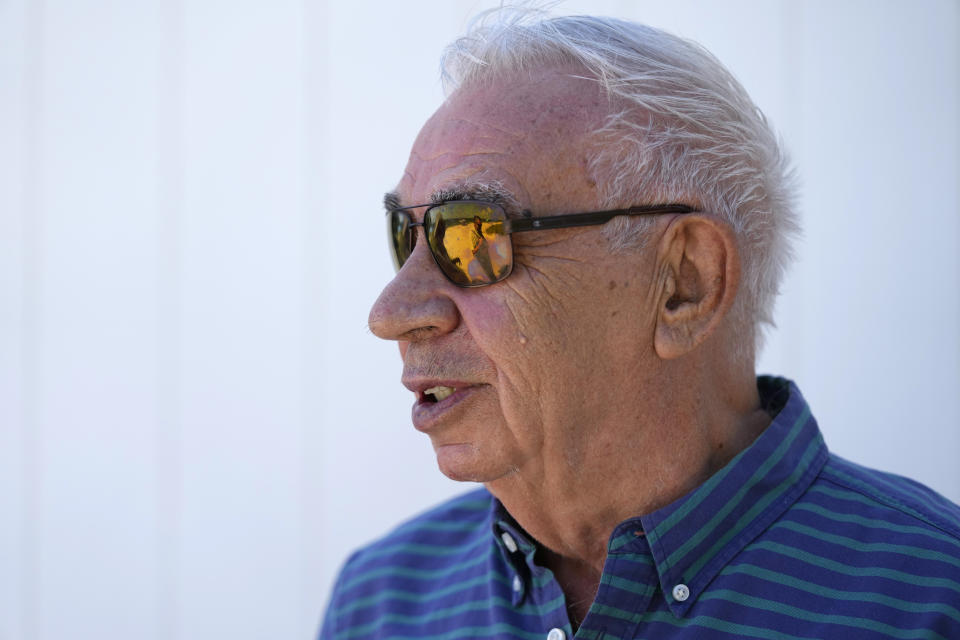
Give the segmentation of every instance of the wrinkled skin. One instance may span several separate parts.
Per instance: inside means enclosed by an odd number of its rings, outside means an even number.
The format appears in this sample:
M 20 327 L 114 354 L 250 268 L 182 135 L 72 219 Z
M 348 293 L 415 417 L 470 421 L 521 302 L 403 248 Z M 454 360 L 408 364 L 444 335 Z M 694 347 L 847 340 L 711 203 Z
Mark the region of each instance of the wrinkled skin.
M 698 485 L 756 437 L 770 420 L 759 408 L 752 361 L 733 361 L 734 333 L 727 320 L 739 283 L 739 260 L 733 231 L 711 215 L 658 215 L 641 250 L 613 254 L 600 226 L 515 234 L 513 275 L 496 285 L 471 289 L 456 288 L 440 272 L 421 237 L 408 261 L 384 290 L 370 312 L 370 328 L 381 338 L 398 341 L 404 364 L 403 384 L 421 390 L 436 384 L 464 389 L 443 411 L 425 412 L 414 406 L 414 424 L 431 438 L 441 470 L 452 479 L 482 481 L 543 549 L 543 560 L 553 570 L 569 599 L 572 615 L 582 617 L 593 598 L 605 558 L 607 538 L 619 521 L 660 508 Z M 487 88 L 463 88 L 454 93 L 421 130 L 396 193 L 402 205 L 426 204 L 440 190 L 468 199 L 477 185 L 499 184 L 519 206 L 538 216 L 599 210 L 599 196 L 587 168 L 590 133 L 600 126 L 611 108 L 595 82 L 578 77 L 569 69 L 552 69 L 501 80 Z
M 501 284 L 477 289 L 457 289 L 441 275 L 422 241 L 397 277 L 387 286 L 371 313 L 371 325 L 378 336 L 399 340 L 407 377 L 423 376 L 461 380 L 484 386 L 428 431 L 442 471 L 452 478 L 490 483 L 515 473 L 539 482 L 569 483 L 570 477 L 586 470 L 583 462 L 617 443 L 603 437 L 604 424 L 638 418 L 628 405 L 644 372 L 644 361 L 652 356 L 646 335 L 653 329 L 648 290 L 650 257 L 610 255 L 600 226 L 514 235 L 515 272 Z M 494 182 L 504 186 L 522 206 L 539 215 L 598 209 L 597 188 L 587 176 L 585 135 L 600 123 L 608 107 L 596 84 L 555 70 L 531 82 L 518 82 L 492 91 L 487 89 L 459 91 L 429 120 L 417 140 L 397 191 L 405 205 L 429 202 L 432 192 Z

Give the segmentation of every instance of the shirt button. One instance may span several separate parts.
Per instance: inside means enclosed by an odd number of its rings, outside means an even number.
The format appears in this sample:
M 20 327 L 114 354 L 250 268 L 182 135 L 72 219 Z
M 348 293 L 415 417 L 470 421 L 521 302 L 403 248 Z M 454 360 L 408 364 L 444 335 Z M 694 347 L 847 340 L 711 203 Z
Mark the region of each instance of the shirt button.
M 565 640 L 566 636 L 565 632 L 559 628 L 552 628 L 547 635 L 547 640 Z
M 523 588 L 523 584 L 521 578 L 516 574 L 513 579 L 512 584 L 513 591 L 517 592 L 521 592 Z
M 672 592 L 673 597 L 676 601 L 683 602 L 687 600 L 690 594 L 689 588 L 684 584 L 681 583 L 674 586 Z
M 516 542 L 509 532 L 504 531 L 501 535 L 501 538 L 504 544 L 510 553 L 514 553 L 518 550 L 518 546 Z

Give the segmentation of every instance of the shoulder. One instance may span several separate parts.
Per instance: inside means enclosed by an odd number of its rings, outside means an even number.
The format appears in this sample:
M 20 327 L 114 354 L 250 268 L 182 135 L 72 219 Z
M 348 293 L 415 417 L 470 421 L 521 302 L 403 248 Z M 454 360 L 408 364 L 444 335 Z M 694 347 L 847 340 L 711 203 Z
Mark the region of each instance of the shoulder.
M 423 615 L 422 607 L 448 600 L 450 586 L 476 581 L 488 572 L 489 556 L 494 548 L 491 520 L 492 496 L 482 488 L 450 500 L 403 523 L 381 538 L 356 551 L 346 562 L 337 579 L 325 619 L 321 638 L 334 637 L 338 628 L 365 629 L 374 620 L 392 616 L 399 620 L 415 620 Z
M 902 477 L 862 467 L 831 454 L 810 486 L 724 570 L 729 590 L 761 598 L 760 592 L 775 593 L 776 606 L 813 625 L 804 637 L 840 637 L 838 629 L 862 628 L 864 633 L 889 637 L 960 638 L 960 508 L 924 485 Z
M 947 600 L 956 603 L 960 594 L 960 582 L 956 578 L 960 569 L 960 507 L 925 486 L 903 477 L 866 468 L 831 454 L 815 480 L 801 497 L 797 499 L 768 531 L 761 546 L 773 543 L 777 551 L 803 563 L 828 572 L 836 582 L 842 573 L 851 587 L 885 590 L 887 585 L 898 582 L 902 588 L 935 587 L 942 593 L 927 592 L 926 596 L 930 601 Z
M 411 556 L 418 559 L 420 565 L 425 557 L 449 557 L 477 545 L 481 539 L 486 542 L 491 535 L 488 526 L 492 497 L 486 489 L 480 488 L 449 500 L 404 522 L 385 535 L 355 552 L 349 559 L 344 568 L 344 575 L 368 566 L 400 562 Z
M 846 511 L 853 514 L 864 512 L 886 520 L 903 523 L 937 532 L 960 543 L 960 506 L 920 483 L 905 477 L 864 467 L 831 454 L 812 490 L 841 500 Z

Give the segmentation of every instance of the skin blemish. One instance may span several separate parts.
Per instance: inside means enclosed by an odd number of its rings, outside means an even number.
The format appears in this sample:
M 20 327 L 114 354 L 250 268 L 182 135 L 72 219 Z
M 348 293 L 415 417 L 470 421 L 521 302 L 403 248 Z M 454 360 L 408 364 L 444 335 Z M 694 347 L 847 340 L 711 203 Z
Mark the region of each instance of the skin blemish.
M 522 334 L 520 334 L 519 337 L 519 342 L 521 345 L 525 345 L 527 342 L 527 337 Z
M 617 286 L 615 281 L 613 280 L 611 280 L 608 285 L 608 289 L 611 290 L 615 289 L 616 287 Z

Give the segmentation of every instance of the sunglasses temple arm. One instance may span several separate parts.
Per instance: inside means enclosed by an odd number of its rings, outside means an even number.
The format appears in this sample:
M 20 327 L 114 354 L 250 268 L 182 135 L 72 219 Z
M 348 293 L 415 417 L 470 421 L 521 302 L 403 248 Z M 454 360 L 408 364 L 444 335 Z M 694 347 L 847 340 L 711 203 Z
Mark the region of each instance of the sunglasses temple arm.
M 510 219 L 508 232 L 513 233 L 536 230 L 554 229 L 603 224 L 611 219 L 620 215 L 648 215 L 674 213 L 690 213 L 696 211 L 690 207 L 683 205 L 675 205 L 676 206 L 639 207 L 601 212 L 581 213 L 525 219 Z

